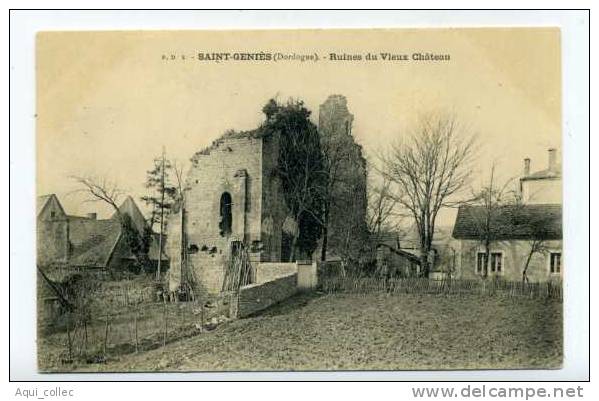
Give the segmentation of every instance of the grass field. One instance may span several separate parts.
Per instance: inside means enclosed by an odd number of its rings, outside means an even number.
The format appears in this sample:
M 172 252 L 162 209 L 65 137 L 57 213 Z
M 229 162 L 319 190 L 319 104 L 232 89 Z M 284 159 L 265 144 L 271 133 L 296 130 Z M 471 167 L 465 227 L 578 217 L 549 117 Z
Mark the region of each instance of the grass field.
M 479 296 L 385 295 L 315 294 L 296 296 L 256 316 L 227 323 L 210 332 L 183 339 L 156 349 L 109 359 L 106 363 L 76 366 L 78 371 L 212 371 L 235 370 L 249 371 L 264 370 L 372 370 L 510 368 L 558 368 L 562 360 L 562 302 L 541 299 L 486 297 Z

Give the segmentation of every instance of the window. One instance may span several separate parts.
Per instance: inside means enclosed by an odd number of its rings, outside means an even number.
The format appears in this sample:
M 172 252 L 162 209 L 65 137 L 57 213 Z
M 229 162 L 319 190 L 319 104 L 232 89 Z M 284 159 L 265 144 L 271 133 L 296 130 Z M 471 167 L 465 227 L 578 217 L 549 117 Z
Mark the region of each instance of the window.
M 51 211 L 50 216 L 51 218 L 55 218 L 56 214 L 55 211 Z
M 222 236 L 227 236 L 231 234 L 232 230 L 232 200 L 231 196 L 228 192 L 224 192 L 221 197 L 220 202 L 220 224 L 219 222 L 220 234 Z
M 491 253 L 491 267 L 490 265 L 491 272 L 501 273 L 502 269 L 502 254 L 497 252 L 498 253 Z
M 484 270 L 484 266 L 486 265 L 486 254 L 484 253 L 479 252 L 477 255 L 476 269 L 476 273 L 478 274 L 482 274 Z
M 550 273 L 553 274 L 560 274 L 561 272 L 561 252 L 551 252 L 550 255 Z
M 502 252 L 491 252 L 489 256 L 490 256 L 490 260 L 489 271 L 486 273 L 501 273 L 503 269 L 502 258 Z M 485 252 L 478 252 L 477 255 L 476 269 L 476 273 L 481 275 L 485 272 L 485 268 L 487 264 L 487 256 Z

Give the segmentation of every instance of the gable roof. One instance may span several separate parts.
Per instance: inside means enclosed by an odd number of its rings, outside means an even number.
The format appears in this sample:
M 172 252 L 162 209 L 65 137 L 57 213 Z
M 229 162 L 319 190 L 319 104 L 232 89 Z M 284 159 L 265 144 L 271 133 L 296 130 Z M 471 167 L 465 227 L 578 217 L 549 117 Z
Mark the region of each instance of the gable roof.
M 71 245 L 71 251 L 69 260 L 69 264 L 76 266 L 97 267 L 106 267 L 108 263 L 121 234 L 121 229 L 120 222 L 116 219 L 103 220 L 83 219 L 69 219 L 69 237 Z
M 46 195 L 42 195 L 37 197 L 36 200 L 36 206 L 37 216 L 39 217 L 44 209 L 49 204 L 51 200 L 55 202 L 56 203 L 63 214 L 66 215 L 62 206 L 60 202 L 55 194 L 48 194 Z
M 530 205 L 505 206 L 497 210 L 491 218 L 492 236 L 494 240 L 528 240 L 532 239 L 553 240 L 562 240 L 562 206 L 553 204 L 532 204 Z M 452 235 L 455 239 L 482 239 L 485 232 L 483 228 L 485 220 L 486 210 L 483 206 L 461 206 L 458 211 Z
M 146 226 L 146 221 L 143 215 L 139 209 L 137 205 L 131 196 L 128 196 L 124 201 L 119 208 L 120 213 L 124 215 L 128 215 L 131 219 L 132 223 L 141 234 Z M 112 215 L 111 219 L 118 220 L 117 212 Z
M 36 205 L 37 215 L 39 215 L 46 204 L 50 198 L 51 196 L 52 198 L 53 194 L 50 194 L 46 195 L 42 195 L 37 197 L 36 200 Z
M 386 245 L 390 247 L 398 248 L 398 244 L 400 243 L 400 236 L 398 232 L 390 231 L 384 231 L 378 234 L 372 234 L 371 238 L 375 243 L 375 245 Z
M 398 249 L 392 246 L 387 245 L 387 244 L 382 243 L 377 245 L 377 249 L 382 247 L 387 248 L 392 252 L 411 261 L 412 263 L 419 264 L 421 263 L 420 258 L 416 255 L 410 252 L 408 252 L 404 250 Z

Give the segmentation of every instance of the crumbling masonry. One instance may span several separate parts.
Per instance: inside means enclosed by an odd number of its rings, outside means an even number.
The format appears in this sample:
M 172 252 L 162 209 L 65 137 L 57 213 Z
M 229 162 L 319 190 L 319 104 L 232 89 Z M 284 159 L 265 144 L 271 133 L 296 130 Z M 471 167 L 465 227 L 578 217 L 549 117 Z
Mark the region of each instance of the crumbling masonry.
M 288 262 L 291 241 L 284 226 L 289 224 L 288 212 L 276 171 L 279 152 L 279 135 L 259 129 L 251 131 L 226 133 L 207 148 L 195 154 L 185 182 L 184 203 L 180 209 L 169 217 L 167 252 L 171 259 L 169 286 L 170 291 L 177 291 L 183 283 L 190 283 L 196 296 L 217 294 L 222 290 L 227 263 L 243 244 L 249 255 L 250 262 L 255 265 L 268 262 L 270 270 L 278 268 L 276 263 L 281 263 L 281 271 L 289 268 L 282 262 Z M 365 210 L 365 166 L 360 147 L 354 143 L 351 135 L 352 115 L 348 112 L 345 98 L 341 96 L 332 96 L 321 106 L 319 123 L 326 135 L 337 137 L 342 134 L 357 158 L 358 164 L 353 167 L 345 165 L 346 170 L 359 176 L 358 180 L 363 182 L 363 192 L 352 205 L 362 210 L 360 219 L 364 220 Z

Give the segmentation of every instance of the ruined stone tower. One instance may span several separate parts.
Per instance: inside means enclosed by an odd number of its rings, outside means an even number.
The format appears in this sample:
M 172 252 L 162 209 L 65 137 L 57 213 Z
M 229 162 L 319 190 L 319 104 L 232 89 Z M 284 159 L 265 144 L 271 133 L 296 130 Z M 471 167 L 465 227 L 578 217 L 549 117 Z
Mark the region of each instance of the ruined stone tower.
M 332 187 L 331 202 L 329 206 L 329 223 L 327 231 L 327 256 L 339 256 L 348 257 L 348 252 L 358 251 L 363 244 L 367 235 L 366 218 L 367 197 L 366 192 L 366 161 L 362 153 L 362 147 L 355 142 L 352 132 L 354 117 L 349 111 L 346 98 L 341 95 L 330 95 L 319 109 L 319 122 L 318 126 L 323 151 L 327 154 L 330 166 L 330 179 Z
M 278 134 L 264 132 L 261 128 L 244 132 L 228 132 L 216 140 L 207 148 L 195 153 L 188 173 L 184 192 L 185 202 L 184 208 L 170 215 L 168 228 L 168 253 L 171 258 L 170 290 L 174 291 L 179 287 L 185 274 L 182 265 L 193 278 L 196 294 L 215 294 L 221 291 L 225 274 L 225 267 L 240 243 L 250 246 L 249 255 L 252 263 L 280 261 L 284 248 L 281 237 L 283 222 L 288 215 L 277 177 L 272 170 L 276 168 L 279 140 Z M 181 263 L 181 256 L 186 257 L 186 263 Z M 182 255 L 182 242 L 184 251 Z
M 225 277 L 225 268 L 242 243 L 253 266 L 271 263 L 270 269 L 283 269 L 282 262 L 288 262 L 292 242 L 288 238 L 289 212 L 286 205 L 281 183 L 276 173 L 279 160 L 280 134 L 261 128 L 250 131 L 225 133 L 207 148 L 195 153 L 186 180 L 184 192 L 184 205 L 168 217 L 167 252 L 170 258 L 169 291 L 176 291 L 185 282 L 191 283 L 196 296 L 216 294 L 222 290 Z M 319 122 L 322 146 L 335 161 L 335 173 L 327 237 L 329 254 L 347 257 L 347 249 L 358 250 L 363 240 L 362 233 L 366 233 L 366 165 L 360 145 L 356 144 L 351 133 L 354 116 L 348 111 L 346 97 L 336 95 L 328 98 L 320 108 Z M 321 255 L 314 255 L 315 260 Z
M 327 99 L 319 108 L 319 122 L 318 126 L 320 135 L 324 137 L 336 137 L 351 136 L 354 117 L 348 110 L 347 101 L 345 97 L 341 95 L 330 95 Z

